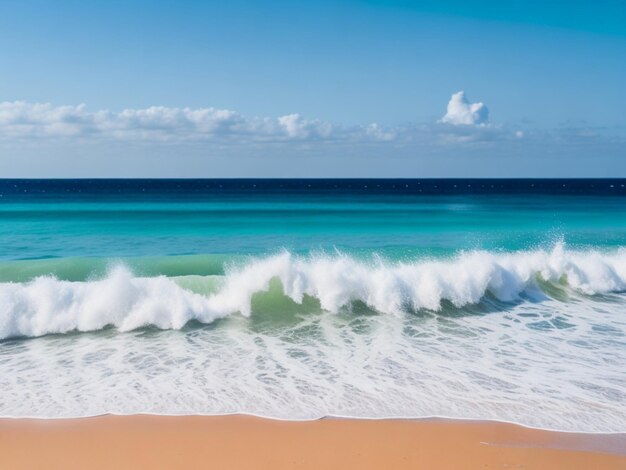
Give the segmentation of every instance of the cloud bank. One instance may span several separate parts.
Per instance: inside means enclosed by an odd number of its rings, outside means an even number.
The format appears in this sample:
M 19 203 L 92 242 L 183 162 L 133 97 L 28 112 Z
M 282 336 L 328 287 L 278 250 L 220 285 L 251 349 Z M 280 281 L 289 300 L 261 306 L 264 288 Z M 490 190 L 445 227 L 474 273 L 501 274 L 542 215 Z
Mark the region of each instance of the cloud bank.
M 277 117 L 247 117 L 233 110 L 212 108 L 177 108 L 156 106 L 140 109 L 125 109 L 119 112 L 104 110 L 90 111 L 84 104 L 57 106 L 47 103 L 0 102 L 0 140 L 22 142 L 26 140 L 32 142 L 52 139 L 76 142 L 100 140 L 161 142 L 213 142 L 221 144 L 295 143 L 310 144 L 326 142 L 352 144 L 390 143 L 403 144 L 410 143 L 441 143 L 482 141 L 502 138 L 502 132 L 494 127 L 485 126 L 481 129 L 477 126 L 443 126 L 435 122 L 418 125 L 387 127 L 374 123 L 361 126 L 347 126 L 315 119 L 307 119 L 296 113 Z M 468 104 L 462 92 L 452 96 L 447 113 L 442 122 L 455 124 L 462 123 L 482 124 L 487 121 L 486 108 L 481 104 Z
M 616 170 L 625 166 L 626 130 L 622 127 L 602 128 L 568 123 L 556 128 L 511 127 L 505 124 L 490 123 L 486 106 L 481 103 L 470 103 L 463 92 L 452 94 L 444 118 L 399 126 L 384 126 L 377 123 L 353 126 L 306 118 L 297 113 L 274 117 L 249 117 L 232 110 L 212 108 L 182 108 L 158 106 L 118 111 L 90 110 L 84 105 L 56 106 L 48 103 L 0 102 L 0 177 L 260 177 L 483 176 L 613 176 Z M 569 162 L 594 158 L 594 163 L 583 172 Z
M 296 113 L 275 117 L 247 117 L 233 110 L 212 108 L 181 108 L 156 106 L 140 109 L 127 109 L 117 112 L 106 110 L 89 111 L 84 104 L 57 106 L 48 103 L 0 102 L 0 143 L 14 144 L 16 148 L 29 144 L 42 144 L 53 141 L 74 145 L 84 142 L 101 143 L 114 142 L 122 144 L 136 141 L 152 145 L 190 143 L 200 146 L 212 144 L 224 149 L 226 145 L 241 148 L 248 148 L 250 153 L 258 154 L 259 145 L 275 144 L 282 145 L 286 150 L 327 149 L 330 145 L 341 146 L 341 153 L 357 153 L 366 146 L 387 153 L 399 148 L 412 149 L 414 153 L 436 150 L 448 146 L 492 146 L 499 142 L 525 142 L 538 141 L 555 144 L 608 141 L 607 133 L 592 132 L 588 129 L 525 130 L 489 123 L 488 108 L 482 103 L 471 103 L 461 91 L 451 95 L 445 116 L 436 122 L 390 127 L 374 123 L 358 126 L 348 126 L 316 119 L 307 119 Z
M 457 125 L 464 125 L 473 126 L 486 125 L 489 123 L 488 108 L 482 102 L 474 103 L 470 103 L 467 98 L 464 91 L 460 91 L 452 95 L 447 106 L 447 111 L 441 120 L 442 123 Z
M 156 106 L 143 109 L 126 109 L 118 113 L 105 110 L 89 112 L 84 104 L 76 106 L 54 106 L 48 103 L 31 103 L 17 101 L 0 103 L 0 136 L 7 138 L 86 138 L 101 137 L 125 140 L 145 140 L 168 141 L 208 139 L 262 142 L 275 141 L 315 141 L 347 139 L 387 140 L 390 136 L 376 124 L 364 127 L 349 128 L 324 121 L 304 119 L 300 114 L 291 114 L 273 118 L 248 118 L 232 110 L 209 108 L 175 108 Z

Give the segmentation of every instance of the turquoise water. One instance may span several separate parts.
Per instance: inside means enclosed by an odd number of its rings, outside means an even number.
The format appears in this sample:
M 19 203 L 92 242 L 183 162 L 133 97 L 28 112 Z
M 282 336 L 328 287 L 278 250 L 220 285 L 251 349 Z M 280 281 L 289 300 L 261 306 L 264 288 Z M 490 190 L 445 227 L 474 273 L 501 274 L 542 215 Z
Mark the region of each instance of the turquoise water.
M 0 187 L 0 415 L 47 417 L 86 416 L 105 413 L 219 414 L 241 412 L 286 419 L 310 419 L 328 415 L 363 417 L 412 417 L 435 416 L 513 421 L 543 428 L 584 431 L 626 431 L 626 199 L 623 181 L 499 181 L 464 180 L 274 181 L 3 181 Z
M 229 256 L 274 254 L 282 248 L 296 253 L 337 250 L 360 257 L 376 254 L 392 260 L 431 256 L 449 256 L 461 250 L 518 250 L 550 247 L 560 240 L 572 248 L 608 248 L 626 245 L 626 205 L 623 198 L 589 196 L 503 195 L 420 196 L 316 197 L 292 195 L 285 198 L 273 196 L 244 197 L 215 197 L 211 200 L 160 201 L 150 200 L 138 202 L 128 201 L 77 200 L 71 196 L 62 201 L 33 200 L 0 203 L 0 259 L 2 280 L 23 280 L 31 276 L 52 273 L 69 280 L 79 280 L 107 269 L 107 259 L 127 259 L 131 266 L 147 275 L 223 274 L 223 264 Z M 47 260 L 39 261 L 13 263 L 18 260 Z M 170 257 L 185 256 L 176 262 Z M 78 258 L 70 263 L 65 258 Z

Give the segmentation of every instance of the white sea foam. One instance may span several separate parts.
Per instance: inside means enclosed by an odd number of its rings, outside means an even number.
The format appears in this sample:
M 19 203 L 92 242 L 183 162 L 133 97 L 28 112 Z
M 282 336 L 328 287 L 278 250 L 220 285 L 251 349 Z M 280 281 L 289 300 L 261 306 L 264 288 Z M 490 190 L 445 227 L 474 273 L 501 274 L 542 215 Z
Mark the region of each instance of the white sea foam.
M 476 315 L 369 315 L 312 313 L 271 322 L 263 313 L 246 318 L 237 314 L 210 327 L 119 333 L 112 328 L 95 334 L 51 335 L 35 339 L 6 341 L 0 344 L 0 416 L 27 417 L 81 417 L 106 413 L 207 414 L 247 413 L 281 419 L 313 419 L 329 415 L 364 418 L 444 416 L 454 418 L 506 420 L 537 427 L 570 431 L 626 432 L 626 343 L 625 297 L 619 295 L 612 299 L 565 303 L 553 300 L 517 304 L 504 312 Z
M 409 310 L 439 310 L 445 300 L 456 307 L 479 303 L 487 294 L 502 302 L 518 301 L 522 293 L 541 294 L 541 281 L 559 285 L 581 294 L 601 294 L 626 291 L 626 250 L 621 249 L 610 253 L 568 251 L 560 244 L 553 249 L 510 253 L 468 252 L 447 260 L 420 260 L 412 262 L 392 263 L 381 260 L 368 263 L 346 255 L 298 257 L 286 252 L 229 269 L 227 273 L 213 289 L 201 294 L 187 289 L 174 279 L 163 276 L 146 278 L 136 277 L 124 266 L 114 267 L 104 279 L 79 282 L 62 281 L 48 275 L 23 283 L 0 283 L 0 339 L 19 336 L 29 337 L 74 331 L 95 331 L 111 325 L 124 332 L 150 325 L 163 329 L 179 329 L 192 320 L 208 323 L 235 313 L 250 316 L 253 312 L 253 295 L 268 290 L 273 279 L 278 279 L 286 296 L 296 303 L 302 303 L 306 295 L 317 300 L 324 311 L 336 312 L 356 301 L 361 301 L 372 309 L 384 314 L 401 314 Z
M 329 415 L 366 418 L 439 416 L 512 421 L 532 426 L 571 431 L 626 432 L 626 335 L 625 252 L 575 252 L 558 245 L 554 250 L 505 253 L 471 252 L 450 259 L 392 263 L 381 260 L 367 262 L 344 255 L 299 257 L 286 253 L 230 267 L 224 277 L 138 278 L 123 266 L 114 267 L 104 279 L 70 283 L 50 277 L 0 285 L 0 331 L 4 337 L 96 330 L 95 334 L 49 335 L 34 339 L 8 340 L 0 342 L 0 416 L 73 417 L 106 413 L 209 414 L 247 413 L 284 419 L 310 419 Z M 341 310 L 359 300 L 382 314 L 367 315 Z M 176 332 L 192 318 L 206 323 L 225 318 L 207 327 L 192 326 Z M 150 324 L 166 331 L 137 329 Z M 405 312 L 429 308 L 416 316 Z

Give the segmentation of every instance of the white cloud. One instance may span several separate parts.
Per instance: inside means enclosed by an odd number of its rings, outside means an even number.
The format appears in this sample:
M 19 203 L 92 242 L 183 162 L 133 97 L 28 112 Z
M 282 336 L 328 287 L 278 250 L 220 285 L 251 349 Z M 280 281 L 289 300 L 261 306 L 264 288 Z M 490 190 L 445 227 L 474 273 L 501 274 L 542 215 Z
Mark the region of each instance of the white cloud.
M 307 139 L 313 137 L 323 139 L 332 137 L 334 132 L 337 130 L 332 124 L 320 121 L 309 121 L 304 119 L 298 114 L 290 114 L 278 118 L 277 120 L 281 131 L 286 133 L 289 138 L 302 139 Z
M 439 141 L 451 142 L 456 134 L 462 134 L 456 141 L 489 140 L 492 135 L 486 135 L 488 126 L 464 126 L 460 128 L 430 124 L 415 126 L 386 127 L 376 123 L 360 126 L 344 126 L 316 119 L 307 119 L 297 113 L 276 117 L 247 117 L 232 110 L 212 108 L 175 108 L 156 106 L 140 109 L 125 109 L 119 112 L 105 110 L 89 111 L 85 105 L 54 106 L 48 103 L 17 102 L 0 102 L 0 139 L 6 140 L 27 139 L 32 142 L 45 139 L 71 139 L 75 141 L 101 139 L 124 141 L 176 142 L 193 141 L 242 144 L 249 143 L 290 142 L 300 143 L 327 142 L 351 144 L 368 143 L 401 143 L 416 142 L 423 143 Z
M 256 151 L 258 145 L 291 143 L 292 147 L 283 146 L 288 151 L 327 150 L 332 144 L 337 152 L 348 153 L 353 152 L 366 154 L 366 146 L 385 152 L 403 148 L 409 151 L 419 152 L 452 146 L 458 148 L 478 147 L 482 149 L 496 146 L 505 141 L 513 145 L 528 144 L 534 142 L 555 143 L 588 142 L 592 140 L 608 141 L 612 133 L 608 130 L 602 132 L 585 128 L 575 129 L 540 130 L 511 128 L 504 125 L 488 124 L 487 108 L 481 103 L 469 103 L 462 91 L 452 95 L 445 116 L 436 122 L 390 127 L 375 123 L 359 126 L 348 126 L 315 119 L 308 119 L 298 114 L 290 114 L 278 117 L 247 117 L 235 111 L 215 108 L 175 108 L 156 106 L 140 109 L 127 109 L 117 112 L 105 110 L 90 111 L 84 104 L 59 106 L 44 103 L 0 102 L 0 143 L 22 146 L 26 143 L 35 145 L 53 140 L 72 144 L 84 142 L 122 143 L 136 141 L 151 144 L 170 142 L 176 144 L 185 142 L 242 148 L 246 146 Z
M 141 109 L 126 109 L 118 113 L 107 111 L 89 112 L 85 105 L 71 106 L 54 106 L 50 104 L 18 102 L 0 102 L 0 137 L 16 138 L 23 137 L 29 138 L 40 137 L 60 138 L 73 137 L 105 137 L 126 140 L 139 140 L 148 139 L 163 140 L 218 139 L 226 140 L 231 139 L 254 141 L 299 141 L 345 139 L 351 138 L 359 134 L 366 135 L 366 131 L 359 128 L 348 129 L 323 121 L 305 119 L 296 113 L 276 118 L 247 118 L 235 111 L 212 108 L 172 108 L 157 106 Z
M 489 121 L 488 113 L 488 109 L 482 102 L 476 103 L 470 103 L 466 97 L 464 91 L 460 91 L 452 95 L 447 106 L 447 111 L 440 122 L 455 125 L 487 125 Z

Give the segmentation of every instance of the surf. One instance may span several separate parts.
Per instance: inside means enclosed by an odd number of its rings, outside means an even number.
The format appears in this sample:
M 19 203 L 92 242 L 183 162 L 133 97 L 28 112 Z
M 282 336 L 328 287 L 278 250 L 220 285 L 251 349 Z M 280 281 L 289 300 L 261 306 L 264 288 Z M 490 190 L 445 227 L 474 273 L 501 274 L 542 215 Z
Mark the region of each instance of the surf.
M 439 312 L 446 308 L 461 309 L 492 300 L 503 309 L 513 303 L 555 299 L 566 303 L 573 295 L 590 297 L 626 291 L 626 249 L 575 251 L 558 242 L 552 249 L 511 252 L 472 251 L 441 259 L 433 258 L 393 261 L 374 255 L 367 260 L 341 253 L 300 255 L 285 251 L 273 255 L 229 262 L 222 266 L 223 274 L 184 276 L 137 276 L 127 264 L 116 263 L 102 276 L 82 281 L 67 281 L 51 275 L 37 277 L 25 282 L 0 282 L 0 338 L 31 337 L 77 331 L 85 332 L 114 327 L 123 332 L 149 326 L 161 329 L 181 329 L 191 321 L 207 324 L 231 315 L 252 316 L 259 308 L 279 310 L 289 305 L 316 307 L 321 311 L 337 314 L 351 309 L 357 303 L 378 314 L 403 315 L 424 311 Z M 221 272 L 212 264 L 211 271 Z

